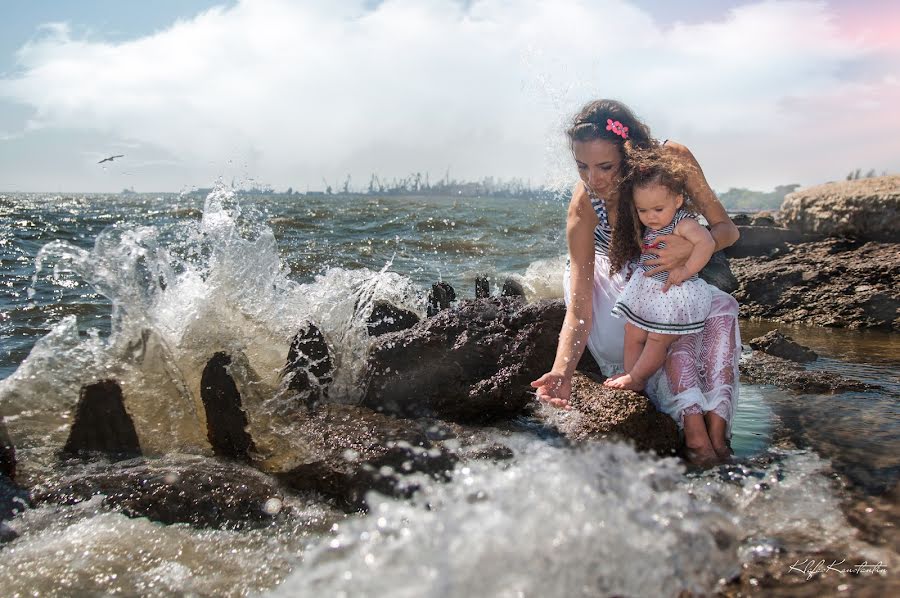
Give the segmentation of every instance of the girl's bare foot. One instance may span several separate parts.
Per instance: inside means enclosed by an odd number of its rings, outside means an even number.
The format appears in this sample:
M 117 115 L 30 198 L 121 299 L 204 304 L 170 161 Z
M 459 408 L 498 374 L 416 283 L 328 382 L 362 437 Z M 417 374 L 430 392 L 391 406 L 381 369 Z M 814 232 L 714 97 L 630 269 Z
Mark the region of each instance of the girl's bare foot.
M 604 382 L 604 386 L 619 389 L 631 390 L 638 392 L 644 390 L 645 382 L 635 379 L 634 380 L 630 374 L 625 374 L 613 379 L 608 379 Z

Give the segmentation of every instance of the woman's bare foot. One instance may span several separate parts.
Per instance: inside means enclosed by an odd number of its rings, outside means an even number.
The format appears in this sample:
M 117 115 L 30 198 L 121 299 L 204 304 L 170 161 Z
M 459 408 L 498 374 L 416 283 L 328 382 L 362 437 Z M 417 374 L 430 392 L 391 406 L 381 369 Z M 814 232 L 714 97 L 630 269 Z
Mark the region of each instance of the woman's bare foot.
M 695 467 L 703 469 L 712 467 L 721 463 L 718 453 L 711 447 L 704 447 L 695 449 L 685 446 L 685 457 L 688 462 Z
M 728 445 L 724 443 L 720 445 L 713 445 L 713 449 L 721 462 L 730 462 L 733 455 L 733 451 L 731 449 Z
M 644 382 L 634 378 L 629 374 L 625 374 L 615 378 L 608 379 L 604 382 L 604 386 L 620 389 L 630 390 L 638 392 L 642 391 L 645 386 Z

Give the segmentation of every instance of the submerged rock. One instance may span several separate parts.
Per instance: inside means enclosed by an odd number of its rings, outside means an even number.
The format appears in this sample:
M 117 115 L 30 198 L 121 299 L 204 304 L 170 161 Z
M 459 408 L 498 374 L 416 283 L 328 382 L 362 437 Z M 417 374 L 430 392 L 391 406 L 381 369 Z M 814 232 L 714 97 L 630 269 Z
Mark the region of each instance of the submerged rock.
M 752 356 L 740 362 L 740 371 L 743 381 L 754 384 L 771 384 L 780 388 L 806 393 L 836 393 L 874 390 L 880 387 L 837 375 L 830 372 L 807 370 L 795 362 L 758 351 L 753 351 Z
M 779 330 L 773 330 L 762 336 L 750 340 L 749 344 L 752 348 L 773 356 L 798 362 L 809 362 L 814 361 L 819 357 L 814 351 L 795 342 L 789 337 L 784 336 Z
M 900 244 L 866 243 L 835 239 L 826 239 L 819 242 L 793 245 L 786 254 L 770 259 L 750 258 L 731 260 L 731 266 L 740 284 L 734 295 L 740 304 L 741 317 L 770 319 L 786 323 L 800 323 L 834 327 L 871 328 L 900 331 Z
M 298 413 L 290 424 L 291 433 L 304 447 L 303 462 L 273 473 L 281 481 L 295 490 L 319 492 L 334 499 L 343 506 L 353 509 L 366 508 L 365 495 L 370 490 L 393 496 L 408 496 L 419 487 L 415 482 L 407 477 L 412 474 L 425 474 L 438 479 L 445 479 L 458 460 L 454 454 L 430 440 L 424 423 L 385 416 L 362 407 L 343 405 L 323 405 L 310 413 Z
M 900 175 L 880 177 L 830 183 L 796 191 L 786 196 L 782 204 L 779 218 L 789 228 L 802 232 L 872 241 L 896 242 L 900 228 Z
M 242 404 L 241 396 L 233 379 L 227 369 L 232 360 L 228 354 L 219 351 L 210 359 L 203 371 L 201 381 L 201 397 L 206 413 L 208 438 L 215 455 L 229 459 L 247 462 L 251 459 L 250 454 L 255 448 L 252 439 L 247 431 L 248 420 Z
M 44 476 L 31 487 L 35 503 L 76 504 L 101 495 L 104 507 L 118 510 L 130 517 L 143 517 L 166 524 L 184 523 L 203 528 L 259 527 L 268 525 L 282 509 L 284 494 L 273 478 L 246 467 L 197 456 L 170 456 L 160 459 L 141 458 L 116 462 L 65 463 L 56 471 Z
M 661 455 L 673 455 L 681 445 L 679 430 L 675 422 L 668 416 L 659 412 L 645 396 L 634 392 L 603 387 L 601 378 L 576 372 L 572 380 L 571 411 L 563 412 L 554 410 L 553 417 L 555 427 L 566 437 L 577 442 L 602 439 L 614 439 L 631 441 L 638 450 L 653 451 Z
M 63 450 L 66 454 L 76 454 L 88 452 L 101 452 L 126 456 L 141 455 L 141 449 L 132 419 L 124 408 L 122 389 L 114 380 L 104 380 L 93 384 L 82 387 L 75 411 L 74 421 Z
M 5 426 L 2 416 L 0 416 L 0 477 L 5 476 L 11 479 L 15 479 L 16 467 L 16 460 L 15 449 Z
M 372 312 L 367 321 L 367 328 L 369 335 L 374 337 L 391 332 L 395 332 L 407 329 L 418 323 L 420 319 L 416 314 L 411 311 L 395 306 L 389 302 L 382 300 L 377 300 L 374 304 Z
M 367 386 L 362 404 L 374 410 L 405 417 L 434 417 L 464 422 L 481 422 L 521 414 L 534 397 L 529 383 L 547 370 L 554 360 L 557 340 L 565 312 L 563 301 L 544 301 L 527 305 L 517 298 L 491 298 L 463 301 L 456 309 L 446 310 L 406 331 L 378 337 L 370 349 Z

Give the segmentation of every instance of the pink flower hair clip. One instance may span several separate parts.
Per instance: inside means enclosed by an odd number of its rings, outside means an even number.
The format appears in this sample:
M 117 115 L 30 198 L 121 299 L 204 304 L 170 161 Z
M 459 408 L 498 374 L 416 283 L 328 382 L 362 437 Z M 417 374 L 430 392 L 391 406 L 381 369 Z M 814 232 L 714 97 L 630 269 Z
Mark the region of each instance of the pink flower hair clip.
M 607 119 L 607 125 L 606 130 L 612 131 L 615 134 L 620 136 L 624 139 L 628 139 L 628 127 L 622 125 L 621 121 L 614 121 L 611 119 Z

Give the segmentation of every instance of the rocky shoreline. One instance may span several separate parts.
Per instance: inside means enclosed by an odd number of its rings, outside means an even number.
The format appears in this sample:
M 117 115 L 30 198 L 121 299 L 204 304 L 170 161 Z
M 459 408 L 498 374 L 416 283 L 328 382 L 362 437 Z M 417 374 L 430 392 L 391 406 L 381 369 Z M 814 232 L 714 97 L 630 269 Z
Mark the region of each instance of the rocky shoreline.
M 235 377 L 245 374 L 245 356 L 222 351 L 209 355 L 202 373 L 201 396 L 210 455 L 145 455 L 121 387 L 113 378 L 82 386 L 69 435 L 52 475 L 38 473 L 19 461 L 4 423 L 0 418 L 0 545 L 16 537 L 3 523 L 34 504 L 77 504 L 101 495 L 104 508 L 166 524 L 183 523 L 200 528 L 238 529 L 264 527 L 288 511 L 291 495 L 316 496 L 349 513 L 368 509 L 367 491 L 398 497 L 410 497 L 421 479 L 448 480 L 457 466 L 480 458 L 500 462 L 515 457 L 514 449 L 498 440 L 505 428 L 531 432 L 570 445 L 616 439 L 629 441 L 636 449 L 667 456 L 677 453 L 682 443 L 677 426 L 640 394 L 604 388 L 592 358 L 585 356 L 573 381 L 572 411 L 562 412 L 538 404 L 528 383 L 551 365 L 566 306 L 560 300 L 525 303 L 520 285 L 506 284 L 502 297 L 488 297 L 482 284 L 476 285 L 475 299 L 459 299 L 446 282 L 434 284 L 426 318 L 380 303 L 367 324 L 371 339 L 364 397 L 359 405 L 341 405 L 328 400 L 334 365 L 325 338 L 312 321 L 301 325 L 284 360 L 282 391 L 296 409 L 271 416 L 296 445 L 277 435 L 255 437 L 253 417 Z M 879 241 L 858 238 L 866 202 L 841 202 L 843 228 L 818 223 L 829 219 L 805 190 L 777 216 L 759 216 L 740 226 L 741 242 L 716 258 L 704 278 L 735 293 L 743 317 L 853 329 L 900 330 L 900 249 L 880 232 Z M 753 384 L 770 384 L 804 394 L 872 391 L 877 386 L 806 367 L 817 355 L 777 332 L 749 341 L 754 350 L 741 361 L 741 378 Z M 785 575 L 786 562 L 799 555 L 787 549 L 771 558 L 746 564 L 741 574 L 721 591 L 721 595 L 811 595 L 834 591 L 834 585 L 820 575 L 814 583 L 799 584 Z M 850 522 L 875 542 L 890 543 L 866 515 L 876 499 L 860 496 L 843 506 Z M 896 526 L 897 487 L 878 499 L 879 522 Z M 889 214 L 899 193 L 879 191 L 877 208 Z M 803 446 L 802 438 L 782 432 L 784 445 Z M 530 427 L 515 424 L 526 418 Z

